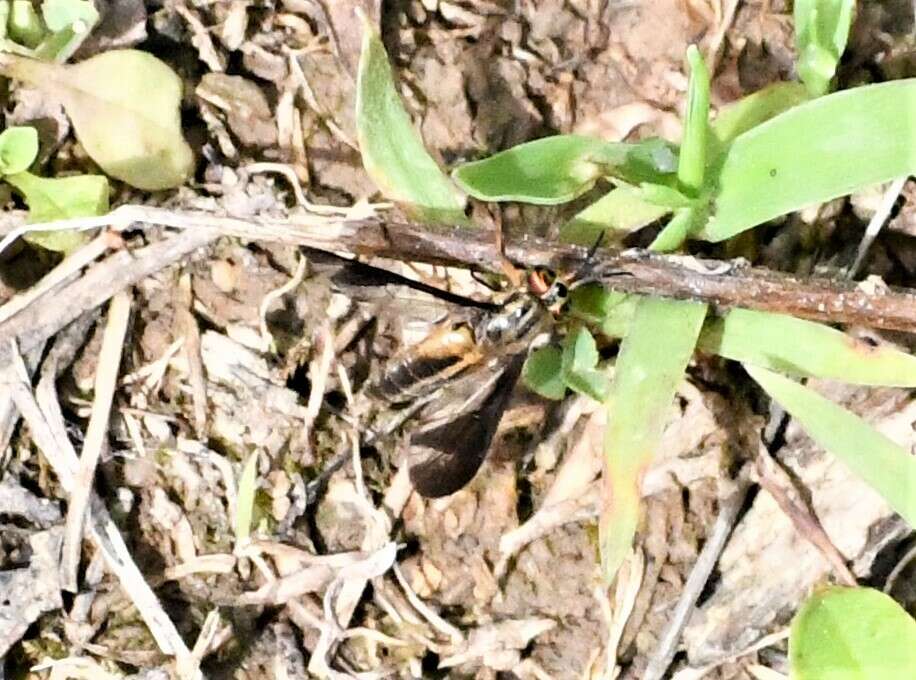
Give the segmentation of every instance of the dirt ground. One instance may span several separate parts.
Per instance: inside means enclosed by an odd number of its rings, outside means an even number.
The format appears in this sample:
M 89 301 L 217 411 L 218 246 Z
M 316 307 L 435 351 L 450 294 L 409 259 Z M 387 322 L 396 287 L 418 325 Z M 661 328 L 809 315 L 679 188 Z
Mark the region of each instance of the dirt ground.
M 602 424 L 587 399 L 552 404 L 518 389 L 484 469 L 466 489 L 433 502 L 404 492 L 399 455 L 403 434 L 368 438 L 392 420 L 391 408 L 368 397 L 365 388 L 392 357 L 422 337 L 448 308 L 413 291 L 334 285 L 334 265 L 268 239 L 222 238 L 136 285 L 113 410 L 97 480 L 96 539 L 84 539 L 77 592 L 61 595 L 57 561 L 68 495 L 31 426 L 0 396 L 0 678 L 104 677 L 183 677 L 161 637 L 171 624 L 207 678 L 405 677 L 456 678 L 643 678 L 703 547 L 719 522 L 732 530 L 663 678 L 752 679 L 762 666 L 787 674 L 785 627 L 811 588 L 834 578 L 829 561 L 798 532 L 771 492 L 756 483 L 762 459 L 773 461 L 768 479 L 797 505 L 808 503 L 859 582 L 881 587 L 914 537 L 883 501 L 770 407 L 738 368 L 714 357 L 697 355 L 678 394 L 660 458 L 647 475 L 637 548 L 610 590 L 601 585 L 596 542 L 597 482 L 580 482 L 578 498 L 556 489 L 567 459 L 578 455 L 592 472 Z M 102 0 L 106 20 L 77 57 L 127 45 L 150 51 L 176 68 L 187 85 L 182 119 L 199 161 L 193 184 L 171 193 L 147 194 L 118 185 L 111 204 L 135 203 L 240 216 L 282 217 L 296 211 L 295 182 L 311 203 L 347 208 L 382 199 L 361 165 L 354 139 L 354 77 L 361 35 L 353 10 L 360 5 L 379 26 L 404 98 L 428 148 L 446 168 L 546 135 L 575 132 L 613 139 L 678 138 L 685 97 L 684 50 L 698 43 L 713 74 L 714 109 L 771 83 L 795 77 L 791 6 L 778 0 L 645 0 L 361 0 Z M 802 273 L 834 271 L 850 263 L 876 195 L 866 193 L 764 227 L 726 249 L 704 246 L 709 257 L 745 256 L 756 265 Z M 106 318 L 97 310 L 83 315 L 25 361 L 57 396 L 62 428 L 78 452 L 85 442 Z M 839 79 L 844 85 L 915 75 L 912 2 L 862 2 Z M 6 96 L 6 125 L 40 121 L 49 174 L 86 164 L 61 110 L 24 88 L 10 87 Z M 916 402 L 904 391 L 816 384 L 901 443 L 913 445 Z M 915 285 L 916 199 L 911 181 L 893 221 L 874 247 L 867 271 L 897 285 Z M 170 623 L 152 633 L 124 576 L 107 561 L 104 532 L 115 527 Z M 0 304 L 24 292 L 57 262 L 21 243 L 0 256 Z M 506 233 L 549 236 L 581 202 L 561 209 L 511 205 L 474 209 L 490 223 L 497 210 Z M 462 272 L 378 261 L 374 263 L 481 299 L 493 294 Z M 253 453 L 256 477 L 252 540 L 240 548 L 234 536 L 238 481 Z M 898 574 L 892 593 L 911 609 L 916 603 L 916 567 Z M 163 239 L 165 229 L 127 233 L 128 249 Z M 874 342 L 910 346 L 910 338 L 850 329 Z M 310 483 L 341 455 L 345 463 L 320 486 Z

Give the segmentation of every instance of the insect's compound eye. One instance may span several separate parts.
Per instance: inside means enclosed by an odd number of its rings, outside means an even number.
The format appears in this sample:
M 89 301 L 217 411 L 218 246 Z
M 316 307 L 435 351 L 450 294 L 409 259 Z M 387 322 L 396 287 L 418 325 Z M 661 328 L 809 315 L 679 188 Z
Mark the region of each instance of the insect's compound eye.
M 568 297 L 569 291 L 568 286 L 564 283 L 559 281 L 554 283 L 555 296 L 559 300 L 564 300 Z

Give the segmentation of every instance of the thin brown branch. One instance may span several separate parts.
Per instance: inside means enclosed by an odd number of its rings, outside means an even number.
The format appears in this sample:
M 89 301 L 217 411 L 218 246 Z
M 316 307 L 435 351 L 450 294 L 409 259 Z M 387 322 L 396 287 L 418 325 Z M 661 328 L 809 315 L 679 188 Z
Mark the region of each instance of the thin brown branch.
M 786 314 L 819 321 L 862 325 L 877 328 L 916 332 L 916 292 L 825 278 L 805 278 L 751 267 L 740 261 L 728 262 L 653 254 L 645 251 L 598 249 L 588 269 L 596 275 L 609 275 L 605 282 L 611 288 L 623 292 L 702 301 L 720 308 L 739 307 Z M 333 226 L 310 223 L 263 224 L 259 234 L 256 227 L 233 230 L 237 235 L 350 253 L 499 271 L 499 255 L 494 235 L 488 231 L 453 228 L 432 229 L 426 226 L 370 220 L 337 221 Z M 505 251 L 510 260 L 524 267 L 545 266 L 560 272 L 577 272 L 588 260 L 587 248 L 527 237 L 507 240 Z M 211 221 L 211 226 L 222 227 Z
M 123 252 L 108 258 L 113 271 L 105 273 L 96 266 L 71 288 L 84 300 L 61 320 L 59 311 L 36 305 L 0 324 L 0 364 L 4 364 L 5 338 L 16 337 L 24 351 L 55 332 L 83 310 L 101 304 L 114 292 L 185 256 L 220 233 L 254 241 L 282 243 L 341 253 L 465 267 L 500 272 L 501 261 L 496 239 L 491 231 L 412 224 L 376 219 L 348 219 L 340 215 L 302 211 L 285 219 L 237 218 L 196 211 L 180 211 L 125 204 L 102 218 L 82 218 L 59 223 L 32 225 L 28 228 L 88 228 L 104 226 L 122 230 L 146 224 L 182 229 L 190 232 L 133 252 L 139 266 L 132 266 Z M 861 325 L 875 328 L 916 332 L 916 291 L 828 278 L 802 277 L 750 267 L 742 261 L 701 260 L 689 257 L 653 254 L 645 251 L 600 249 L 590 257 L 586 248 L 526 236 L 507 239 L 504 254 L 521 267 L 546 266 L 558 272 L 578 272 L 587 261 L 590 273 L 606 277 L 606 285 L 622 292 L 702 301 L 721 309 L 737 307 L 792 315 L 818 321 Z M 43 318 L 53 311 L 55 319 Z

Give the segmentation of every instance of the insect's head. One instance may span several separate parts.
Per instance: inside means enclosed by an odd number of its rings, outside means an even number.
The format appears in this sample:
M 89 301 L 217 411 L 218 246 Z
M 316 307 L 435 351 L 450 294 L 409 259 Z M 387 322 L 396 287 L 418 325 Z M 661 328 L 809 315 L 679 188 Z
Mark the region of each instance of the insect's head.
M 536 267 L 528 272 L 528 290 L 539 299 L 544 306 L 554 313 L 558 312 L 565 305 L 569 292 L 567 282 L 550 270 L 544 267 Z

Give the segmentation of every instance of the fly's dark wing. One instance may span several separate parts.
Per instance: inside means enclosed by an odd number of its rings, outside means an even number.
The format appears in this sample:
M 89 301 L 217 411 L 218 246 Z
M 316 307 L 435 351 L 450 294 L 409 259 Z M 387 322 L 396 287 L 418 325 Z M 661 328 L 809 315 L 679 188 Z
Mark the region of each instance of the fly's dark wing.
M 338 288 L 357 297 L 353 289 L 382 289 L 391 286 L 408 288 L 460 307 L 467 307 L 492 311 L 499 308 L 494 303 L 475 300 L 407 277 L 392 271 L 316 249 L 304 248 L 305 252 L 316 271 L 329 273 L 329 280 Z
M 468 407 L 464 412 L 452 417 L 437 418 L 437 422 L 423 427 L 411 436 L 408 457 L 410 466 L 409 475 L 415 489 L 423 496 L 432 498 L 446 496 L 456 492 L 472 480 L 485 459 L 495 433 L 518 380 L 525 357 L 524 353 L 507 356 L 500 373 L 482 385 L 480 392 L 468 402 Z

